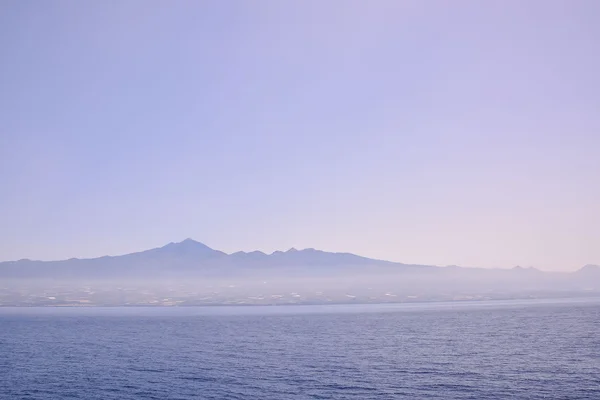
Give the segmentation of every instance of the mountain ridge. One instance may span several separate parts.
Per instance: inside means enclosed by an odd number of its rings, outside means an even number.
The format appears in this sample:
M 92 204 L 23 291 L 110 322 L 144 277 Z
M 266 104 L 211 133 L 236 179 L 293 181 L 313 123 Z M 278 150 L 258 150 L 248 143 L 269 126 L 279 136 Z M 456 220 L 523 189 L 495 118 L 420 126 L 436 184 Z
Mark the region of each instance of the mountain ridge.
M 294 269 L 304 269 L 304 272 L 341 271 L 351 272 L 353 268 L 386 269 L 392 268 L 396 271 L 436 271 L 485 270 L 480 268 L 469 268 L 454 266 L 445 268 L 431 265 L 407 264 L 365 257 L 345 252 L 330 252 L 309 248 L 299 250 L 293 247 L 285 251 L 274 251 L 270 254 L 257 250 L 248 252 L 240 251 L 229 254 L 212 248 L 200 242 L 188 238 L 180 242 L 172 242 L 160 247 L 120 255 L 89 258 L 72 258 L 64 260 L 47 261 L 24 259 L 13 261 L 0 262 L 0 277 L 32 278 L 41 277 L 51 278 L 56 277 L 113 277 L 154 275 L 158 276 L 173 274 L 181 276 L 203 274 L 219 274 L 247 272 L 263 268 L 279 272 Z M 600 275 L 600 267 L 596 265 L 587 265 L 571 273 L 588 276 Z M 538 269 L 517 266 L 503 271 L 512 271 L 516 273 L 548 273 Z
M 368 258 L 349 253 L 333 253 L 310 248 L 301 250 L 292 248 L 287 251 L 275 251 L 270 254 L 259 251 L 245 252 L 241 251 L 229 254 L 212 248 L 202 243 L 189 238 L 179 242 L 171 242 L 161 247 L 115 256 L 106 256 L 91 258 L 71 258 L 66 260 L 46 261 L 25 259 L 0 263 L 0 277 L 32 278 L 37 277 L 103 277 L 142 276 L 146 274 L 163 275 L 173 274 L 182 276 L 206 273 L 215 274 L 262 268 L 279 269 L 287 268 L 318 267 L 325 269 L 336 269 L 355 266 L 405 266 L 404 264 Z M 412 269 L 417 266 L 407 266 Z M 425 268 L 431 266 L 418 266 Z

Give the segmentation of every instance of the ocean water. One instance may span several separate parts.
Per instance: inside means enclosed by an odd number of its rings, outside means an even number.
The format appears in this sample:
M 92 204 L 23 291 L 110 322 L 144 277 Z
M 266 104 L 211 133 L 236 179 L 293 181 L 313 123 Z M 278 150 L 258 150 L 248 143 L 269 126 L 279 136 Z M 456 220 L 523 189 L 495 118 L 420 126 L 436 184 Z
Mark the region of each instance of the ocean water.
M 120 399 L 361 399 L 600 399 L 600 300 L 561 300 L 557 301 L 521 301 L 395 305 L 168 308 L 66 308 L 0 309 L 0 399 Z

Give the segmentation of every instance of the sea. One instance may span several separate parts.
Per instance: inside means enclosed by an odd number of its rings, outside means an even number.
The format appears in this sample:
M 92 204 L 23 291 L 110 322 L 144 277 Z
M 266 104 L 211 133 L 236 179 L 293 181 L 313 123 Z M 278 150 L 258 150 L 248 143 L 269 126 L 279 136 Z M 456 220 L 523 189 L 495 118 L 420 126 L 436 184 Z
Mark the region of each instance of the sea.
M 0 308 L 0 400 L 112 399 L 274 399 L 475 399 L 600 399 L 600 299 L 555 299 L 405 304 L 363 305 L 125 308 Z

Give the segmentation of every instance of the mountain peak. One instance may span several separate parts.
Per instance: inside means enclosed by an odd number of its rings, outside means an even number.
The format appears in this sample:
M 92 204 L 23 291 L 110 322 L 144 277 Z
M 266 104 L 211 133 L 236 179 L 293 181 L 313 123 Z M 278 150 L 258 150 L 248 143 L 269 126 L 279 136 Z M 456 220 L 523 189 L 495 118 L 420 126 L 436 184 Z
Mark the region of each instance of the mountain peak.
M 295 248 L 293 247 L 289 249 L 289 251 L 288 249 L 286 253 L 292 253 L 297 252 L 299 251 Z
M 207 251 L 209 250 L 214 251 L 213 249 L 200 242 L 194 240 L 190 238 L 188 238 L 180 242 L 172 242 L 164 246 L 163 245 L 163 249 L 183 249 L 192 250 L 190 249 L 199 250 L 203 250 Z
M 585 272 L 600 271 L 600 267 L 599 265 L 587 264 L 578 270 L 578 272 Z

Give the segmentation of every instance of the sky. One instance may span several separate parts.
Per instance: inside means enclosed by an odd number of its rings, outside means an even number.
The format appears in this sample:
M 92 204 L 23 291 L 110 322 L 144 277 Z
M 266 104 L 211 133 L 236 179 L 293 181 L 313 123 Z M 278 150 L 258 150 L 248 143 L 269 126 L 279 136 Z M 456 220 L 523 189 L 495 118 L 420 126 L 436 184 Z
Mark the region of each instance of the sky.
M 422 1 L 418 0 L 194 1 L 55 1 L 7 0 L 0 5 L 0 260 L 33 259 L 48 260 L 121 254 L 155 247 L 190 237 L 225 252 L 313 247 L 408 263 L 494 267 L 532 266 L 548 270 L 574 270 L 586 264 L 600 264 L 600 24 L 600 2 L 593 0 Z

